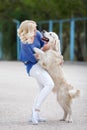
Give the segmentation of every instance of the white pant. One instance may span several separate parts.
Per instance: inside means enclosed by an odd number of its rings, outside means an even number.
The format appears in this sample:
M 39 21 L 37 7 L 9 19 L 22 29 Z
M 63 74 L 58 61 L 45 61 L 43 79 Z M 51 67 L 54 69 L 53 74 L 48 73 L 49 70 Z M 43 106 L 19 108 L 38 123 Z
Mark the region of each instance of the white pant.
M 54 86 L 54 83 L 52 79 L 46 70 L 44 70 L 38 63 L 36 64 L 31 68 L 30 72 L 30 76 L 34 77 L 37 81 L 39 86 L 40 86 L 40 92 L 36 99 L 35 100 L 34 104 L 33 109 L 40 109 L 40 107 L 42 103 L 48 95 L 52 90 Z

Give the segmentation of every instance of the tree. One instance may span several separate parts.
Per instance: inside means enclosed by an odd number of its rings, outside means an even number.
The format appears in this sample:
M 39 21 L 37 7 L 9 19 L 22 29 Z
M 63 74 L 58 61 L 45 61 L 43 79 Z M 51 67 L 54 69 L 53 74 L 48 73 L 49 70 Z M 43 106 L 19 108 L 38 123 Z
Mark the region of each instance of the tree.
M 60 19 L 64 19 L 74 17 L 86 17 L 87 15 L 87 0 L 77 0 L 79 1 L 73 0 L 32 0 L 0 0 L 0 31 L 2 31 L 4 36 L 4 50 L 9 50 L 10 52 L 9 48 L 10 44 L 9 43 L 7 47 L 6 45 L 6 41 L 7 37 L 9 42 L 10 40 L 13 44 L 13 46 L 16 46 L 16 39 L 13 38 L 16 38 L 16 30 L 14 29 L 14 25 L 16 27 L 13 22 L 13 19 L 16 19 L 20 21 L 20 22 L 26 19 L 32 19 L 36 21 L 37 22 L 39 21 L 53 19 L 51 20 Z M 5 32 L 6 30 L 2 28 L 7 28 L 8 32 L 8 33 Z M 14 60 L 16 57 L 16 56 L 12 56 Z M 14 51 L 15 53 L 15 48 Z M 13 29 L 14 31 L 12 31 Z M 4 23 L 6 24 L 3 24 Z

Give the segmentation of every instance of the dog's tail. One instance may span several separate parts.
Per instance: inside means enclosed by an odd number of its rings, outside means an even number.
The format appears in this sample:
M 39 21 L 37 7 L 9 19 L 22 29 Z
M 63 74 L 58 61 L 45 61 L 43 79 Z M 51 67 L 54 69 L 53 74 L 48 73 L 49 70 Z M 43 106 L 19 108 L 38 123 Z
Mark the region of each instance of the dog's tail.
M 75 98 L 80 96 L 80 90 L 69 90 L 69 94 L 71 98 Z

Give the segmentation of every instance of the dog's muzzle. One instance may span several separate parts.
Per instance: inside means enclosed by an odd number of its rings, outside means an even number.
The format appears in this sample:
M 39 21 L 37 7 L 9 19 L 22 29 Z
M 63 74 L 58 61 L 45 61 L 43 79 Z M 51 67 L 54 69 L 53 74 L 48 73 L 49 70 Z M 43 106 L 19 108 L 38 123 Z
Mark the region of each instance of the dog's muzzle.
M 42 40 L 46 42 L 49 42 L 49 39 L 45 37 L 42 37 Z
M 44 29 L 42 32 L 43 37 L 42 38 L 43 41 L 48 42 L 49 42 L 49 38 L 45 37 L 44 34 L 46 31 Z

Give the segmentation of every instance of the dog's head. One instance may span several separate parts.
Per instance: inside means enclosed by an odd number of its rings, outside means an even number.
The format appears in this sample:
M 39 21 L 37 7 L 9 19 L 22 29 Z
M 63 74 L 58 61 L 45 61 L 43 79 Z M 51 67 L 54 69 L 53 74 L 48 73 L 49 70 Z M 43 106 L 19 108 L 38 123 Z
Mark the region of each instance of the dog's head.
M 43 38 L 42 36 L 42 40 L 48 42 L 50 44 L 50 48 L 59 52 L 60 54 L 60 42 L 59 38 L 57 34 L 53 32 L 48 32 L 44 30 L 42 32 Z

